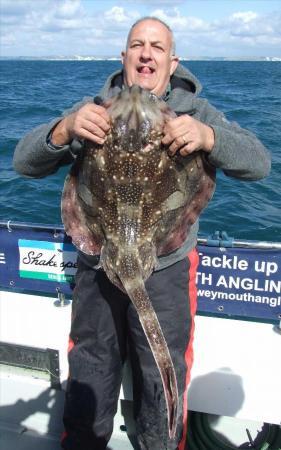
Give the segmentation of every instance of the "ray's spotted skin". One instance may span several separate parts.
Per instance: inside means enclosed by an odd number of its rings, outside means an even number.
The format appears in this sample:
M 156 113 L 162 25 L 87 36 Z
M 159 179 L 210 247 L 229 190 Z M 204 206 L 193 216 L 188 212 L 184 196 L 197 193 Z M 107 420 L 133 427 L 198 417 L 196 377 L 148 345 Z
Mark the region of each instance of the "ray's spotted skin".
M 88 142 L 85 149 L 79 156 L 66 180 L 62 200 L 62 217 L 67 235 L 71 236 L 76 248 L 89 255 L 100 255 L 100 265 L 112 282 L 127 293 L 135 307 L 161 375 L 167 407 L 169 438 L 175 437 L 177 421 L 178 395 L 176 375 L 167 344 L 156 315 L 145 288 L 145 282 L 157 265 L 157 257 L 179 248 L 187 237 L 188 231 L 212 196 L 215 184 L 215 172 L 206 162 L 202 151 L 195 152 L 186 157 L 168 155 L 167 149 L 161 143 L 163 126 L 166 120 L 175 116 L 165 103 L 149 92 L 137 86 L 131 86 L 104 104 L 111 118 L 111 129 L 102 147 Z

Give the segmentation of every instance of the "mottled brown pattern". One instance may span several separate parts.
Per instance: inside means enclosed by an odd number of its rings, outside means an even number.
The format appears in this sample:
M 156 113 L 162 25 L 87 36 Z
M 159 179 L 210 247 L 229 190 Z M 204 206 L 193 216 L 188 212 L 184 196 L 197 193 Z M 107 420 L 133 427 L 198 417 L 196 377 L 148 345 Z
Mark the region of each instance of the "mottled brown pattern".
M 167 149 L 161 145 L 162 131 L 165 120 L 175 115 L 165 104 L 153 95 L 137 86 L 125 90 L 105 104 L 111 117 L 112 125 L 105 144 L 101 146 L 88 142 L 85 149 L 79 156 L 66 181 L 62 201 L 62 216 L 66 231 L 72 238 L 74 244 L 83 252 L 90 255 L 100 254 L 100 264 L 111 281 L 121 289 L 126 291 L 138 311 L 139 317 L 161 375 L 166 399 L 170 439 L 175 436 L 176 429 L 178 396 L 176 375 L 167 345 L 157 318 L 145 289 L 144 283 L 157 263 L 157 256 L 171 252 L 180 247 L 186 238 L 190 228 L 211 197 L 214 189 L 214 172 L 207 164 L 201 151 L 184 158 L 178 155 L 174 157 L 168 156 Z

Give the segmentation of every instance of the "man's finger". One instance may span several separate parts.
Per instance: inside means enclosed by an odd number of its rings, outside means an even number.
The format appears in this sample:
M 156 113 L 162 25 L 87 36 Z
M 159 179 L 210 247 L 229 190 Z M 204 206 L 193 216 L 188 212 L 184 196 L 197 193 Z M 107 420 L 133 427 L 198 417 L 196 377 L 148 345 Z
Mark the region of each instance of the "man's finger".
M 191 153 L 192 153 L 196 150 L 194 144 L 192 143 L 188 143 L 188 144 L 182 147 L 179 151 L 179 152 L 182 156 L 186 156 Z
M 110 119 L 109 115 L 107 111 L 104 107 L 90 103 L 81 108 L 81 117 L 83 117 L 95 123 L 99 124 L 101 128 L 105 129 L 106 132 L 110 127 Z
M 180 135 L 174 139 L 169 148 L 172 152 L 174 152 L 178 150 L 187 144 L 188 144 L 190 138 L 189 133 L 185 133 L 181 135 Z
M 89 103 L 85 106 L 87 106 L 89 110 L 105 117 L 105 118 L 109 118 L 109 116 L 107 110 L 107 109 L 100 105 L 98 105 L 94 103 Z
M 80 138 L 82 138 L 88 140 L 97 144 L 103 145 L 105 141 L 105 139 L 100 137 L 93 133 L 85 129 L 83 129 L 82 131 L 81 129 Z
M 169 145 L 173 142 L 174 138 L 168 133 L 169 134 L 165 134 L 165 135 L 162 140 L 163 141 L 161 141 L 163 145 Z
M 83 125 L 82 128 L 101 138 L 105 138 L 106 132 L 107 130 L 102 129 L 101 127 L 91 121 L 87 120 Z
M 92 113 L 87 119 L 100 128 L 105 132 L 109 131 L 110 127 L 110 123 L 106 121 L 104 117 L 98 114 L 94 113 Z

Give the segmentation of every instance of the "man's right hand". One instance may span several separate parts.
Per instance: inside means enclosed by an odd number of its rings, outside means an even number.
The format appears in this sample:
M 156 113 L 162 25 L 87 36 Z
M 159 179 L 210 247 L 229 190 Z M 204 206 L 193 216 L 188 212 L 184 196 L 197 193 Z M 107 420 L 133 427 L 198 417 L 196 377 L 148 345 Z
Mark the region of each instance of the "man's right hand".
M 87 103 L 77 111 L 67 116 L 60 122 L 56 126 L 53 131 L 51 140 L 54 145 L 65 145 L 70 143 L 74 138 L 81 139 L 86 139 L 94 142 L 98 144 L 104 144 L 105 137 L 110 128 L 110 118 L 105 108 L 93 103 Z

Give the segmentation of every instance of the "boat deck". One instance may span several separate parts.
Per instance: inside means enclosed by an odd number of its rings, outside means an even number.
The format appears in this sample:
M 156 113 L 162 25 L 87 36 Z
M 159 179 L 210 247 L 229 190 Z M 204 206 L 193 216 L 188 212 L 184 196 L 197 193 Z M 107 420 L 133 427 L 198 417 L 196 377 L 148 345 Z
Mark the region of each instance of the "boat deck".
M 60 443 L 60 438 L 59 434 L 53 434 L 49 432 L 45 434 L 41 434 L 33 430 L 30 430 L 21 425 L 2 422 L 0 420 L 0 436 L 1 450 L 11 450 L 15 449 L 20 450 L 61 450 Z M 214 432 L 220 442 L 230 445 L 230 448 L 258 448 L 256 447 L 249 447 L 249 434 L 253 440 L 258 439 L 256 435 L 262 434 L 263 424 L 257 422 L 235 419 L 228 417 L 221 417 L 209 415 L 209 421 Z M 113 435 L 106 450 L 140 450 L 136 443 L 132 444 L 124 431 L 122 436 Z M 269 448 L 278 448 L 269 446 Z M 189 450 L 187 445 L 186 450 Z
M 28 430 L 26 430 L 22 427 L 13 427 L 9 424 L 2 423 L 0 426 L 0 432 L 1 450 L 11 450 L 15 449 L 20 450 L 61 450 L 59 436 L 49 434 L 45 435 L 39 435 L 38 433 Z M 134 450 L 127 438 L 122 439 L 112 438 L 106 450 Z
M 50 389 L 48 381 L 33 375 L 30 370 L 19 369 L 0 365 L 0 395 L 1 399 L 0 412 L 0 450 L 60 450 L 60 440 L 63 430 L 63 423 L 62 421 L 65 390 Z M 129 433 L 133 434 L 133 430 L 132 419 L 130 418 L 132 402 L 122 400 L 118 402 L 118 411 L 115 418 L 113 435 L 107 450 L 132 450 L 136 447 L 132 446 L 126 432 L 124 413 L 126 416 L 126 425 Z

